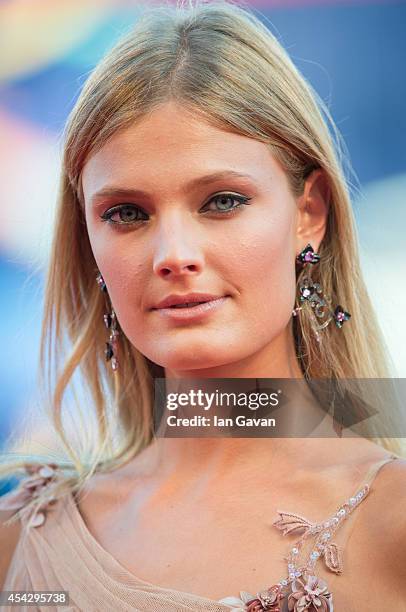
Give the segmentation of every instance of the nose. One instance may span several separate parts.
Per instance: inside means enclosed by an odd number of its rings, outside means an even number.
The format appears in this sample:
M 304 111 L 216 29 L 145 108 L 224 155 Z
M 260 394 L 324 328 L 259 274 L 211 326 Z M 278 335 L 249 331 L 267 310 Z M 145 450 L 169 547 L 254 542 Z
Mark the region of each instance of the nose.
M 179 276 L 196 275 L 200 274 L 203 268 L 203 256 L 199 248 L 189 232 L 189 236 L 186 238 L 188 233 L 185 227 L 180 227 L 177 232 L 173 227 L 169 231 L 161 232 L 158 238 L 158 246 L 154 257 L 153 268 L 154 273 L 163 278 L 173 278 Z

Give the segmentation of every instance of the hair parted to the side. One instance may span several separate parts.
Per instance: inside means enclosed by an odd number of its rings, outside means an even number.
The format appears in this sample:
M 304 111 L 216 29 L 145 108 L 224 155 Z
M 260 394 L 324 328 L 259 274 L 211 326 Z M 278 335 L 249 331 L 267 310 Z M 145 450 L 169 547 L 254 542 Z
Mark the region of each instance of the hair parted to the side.
M 322 259 L 312 275 L 335 304 L 342 304 L 352 314 L 351 321 L 339 331 L 333 324 L 322 331 L 322 342 L 316 342 L 311 318 L 296 316 L 293 326 L 298 358 L 306 378 L 334 378 L 345 383 L 346 379 L 392 377 L 390 360 L 360 269 L 356 232 L 348 186 L 343 167 L 346 161 L 338 133 L 326 107 L 299 72 L 277 39 L 251 9 L 226 1 L 208 1 L 148 8 L 135 25 L 101 61 L 87 80 L 67 123 L 55 227 L 46 290 L 39 372 L 48 394 L 47 404 L 53 424 L 79 487 L 96 471 L 109 471 L 129 461 L 154 439 L 152 417 L 154 377 L 164 377 L 163 368 L 152 363 L 131 345 L 123 333 L 120 338 L 120 368 L 113 374 L 104 357 L 105 329 L 103 324 L 104 298 L 95 281 L 97 266 L 91 249 L 82 208 L 81 173 L 88 158 L 103 146 L 113 134 L 138 120 L 170 99 L 214 125 L 266 143 L 287 172 L 294 195 L 302 193 L 305 178 L 313 169 L 320 168 L 326 173 L 331 190 L 330 208 L 326 233 L 319 250 Z M 81 373 L 99 438 L 77 449 L 64 428 L 62 414 L 63 398 L 77 371 Z M 17 463 L 14 456 L 13 464 L 3 464 L 1 474 L 10 473 L 25 464 L 26 458 Z M 396 441 L 378 437 L 377 442 L 396 452 Z

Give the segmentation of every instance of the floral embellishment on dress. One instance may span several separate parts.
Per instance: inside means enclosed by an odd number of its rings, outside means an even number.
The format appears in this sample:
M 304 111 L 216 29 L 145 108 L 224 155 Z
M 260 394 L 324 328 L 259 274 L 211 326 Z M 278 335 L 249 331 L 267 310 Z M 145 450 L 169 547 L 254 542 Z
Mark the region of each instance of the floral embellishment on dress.
M 337 574 L 341 574 L 343 570 L 342 553 L 340 547 L 333 542 L 326 546 L 324 553 L 324 558 L 325 564 L 329 570 Z
M 55 479 L 56 473 L 58 466 L 54 463 L 40 465 L 26 464 L 24 467 L 29 476 L 23 479 L 16 488 L 0 498 L 0 508 L 6 510 L 20 510 L 24 513 L 26 504 L 33 499 L 37 498 L 44 488 L 48 487 L 49 483 Z M 38 527 L 45 522 L 46 514 L 48 507 L 55 503 L 56 499 L 52 494 L 45 501 L 35 508 L 30 517 L 29 526 Z
M 295 532 L 301 533 L 300 537 L 292 546 L 286 558 L 288 572 L 286 578 L 281 579 L 277 584 L 253 595 L 244 591 L 240 591 L 240 597 L 225 597 L 218 602 L 228 605 L 233 612 L 333 612 L 333 598 L 326 582 L 316 575 L 315 566 L 319 559 L 324 558 L 325 566 L 332 572 L 339 574 L 343 571 L 342 552 L 339 546 L 332 541 L 333 534 L 370 492 L 369 484 L 365 484 L 361 489 L 340 506 L 330 518 L 320 523 L 314 523 L 295 513 L 277 510 L 279 517 L 273 522 L 273 526 L 282 531 L 284 536 L 288 536 Z M 314 538 L 309 551 L 305 555 L 303 548 L 310 538 Z
M 274 526 L 283 531 L 283 535 L 286 535 L 294 531 L 298 531 L 302 530 L 306 532 L 315 529 L 316 525 L 315 525 L 299 515 L 292 513 L 278 511 L 280 518 L 273 523 Z
M 280 603 L 283 598 L 280 585 L 275 585 L 260 592 L 254 597 L 246 603 L 247 612 L 261 612 L 265 611 L 274 612 L 280 612 Z
M 309 575 L 306 582 L 298 578 L 292 584 L 292 592 L 288 598 L 288 608 L 289 612 L 333 612 L 332 596 L 328 589 L 326 582 L 317 576 Z
M 284 597 L 281 585 L 277 584 L 263 590 L 254 595 L 244 591 L 240 591 L 240 599 L 233 597 L 226 597 L 218 602 L 221 603 L 230 604 L 237 607 L 233 607 L 233 612 L 281 612 L 280 604 Z

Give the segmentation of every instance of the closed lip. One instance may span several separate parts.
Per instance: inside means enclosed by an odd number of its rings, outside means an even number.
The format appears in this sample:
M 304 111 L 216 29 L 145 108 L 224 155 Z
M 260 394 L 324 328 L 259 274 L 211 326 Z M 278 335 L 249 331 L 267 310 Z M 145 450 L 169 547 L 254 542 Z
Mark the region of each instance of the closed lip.
M 152 307 L 151 310 L 166 308 L 179 304 L 191 303 L 195 303 L 206 302 L 221 298 L 226 296 L 219 295 L 215 295 L 203 293 L 190 293 L 188 294 L 180 295 L 172 294 L 168 296 L 164 299 Z

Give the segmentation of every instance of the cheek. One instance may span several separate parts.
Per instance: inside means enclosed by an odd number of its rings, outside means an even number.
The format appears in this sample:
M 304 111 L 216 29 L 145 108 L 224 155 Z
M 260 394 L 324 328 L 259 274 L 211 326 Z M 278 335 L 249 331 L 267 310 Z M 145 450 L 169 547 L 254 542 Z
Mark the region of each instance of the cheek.
M 290 315 L 294 302 L 296 287 L 294 258 L 295 254 L 295 238 L 293 218 L 287 215 L 274 215 L 272 218 L 255 225 L 251 232 L 245 232 L 243 239 L 239 240 L 235 253 L 233 265 L 237 272 L 235 277 L 245 304 L 249 305 L 246 313 L 250 313 L 255 323 L 286 323 Z
M 148 339 L 151 334 L 151 330 L 146 324 L 146 316 L 145 307 L 147 280 L 145 270 L 146 266 L 138 262 L 135 257 L 130 261 L 126 258 L 121 258 L 115 250 L 114 256 L 109 260 L 102 259 L 101 263 L 108 289 L 110 299 L 122 330 L 133 346 L 137 347 L 143 354 L 148 355 Z
M 144 291 L 146 286 L 146 263 L 143 259 L 143 251 L 135 248 L 130 235 L 118 237 L 104 229 L 93 233 L 89 230 L 89 237 L 92 249 L 98 268 L 101 272 L 108 288 L 108 293 L 124 332 L 123 324 L 143 308 Z
M 104 273 L 104 277 L 108 287 L 109 295 L 116 311 L 120 321 L 126 321 L 128 318 L 141 313 L 145 307 L 145 291 L 147 284 L 146 280 L 145 267 L 137 258 L 128 259 L 130 258 L 121 257 L 115 252 L 114 257 L 107 261 L 102 261 Z

